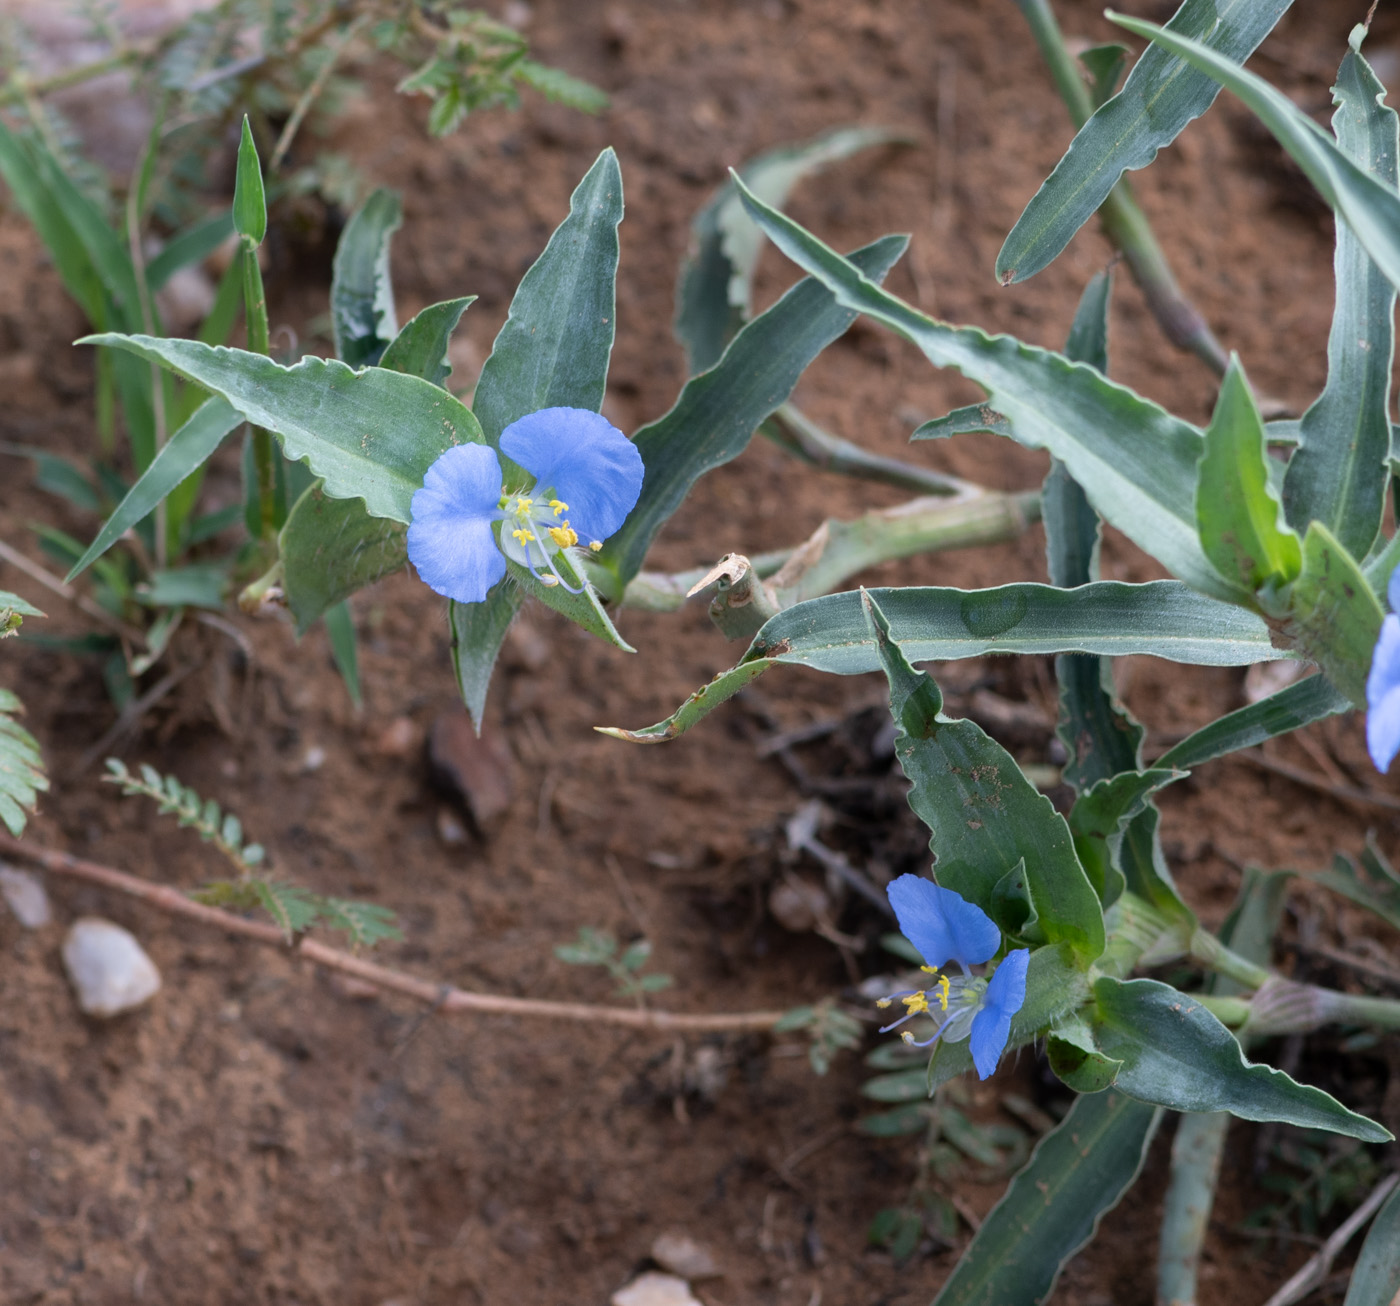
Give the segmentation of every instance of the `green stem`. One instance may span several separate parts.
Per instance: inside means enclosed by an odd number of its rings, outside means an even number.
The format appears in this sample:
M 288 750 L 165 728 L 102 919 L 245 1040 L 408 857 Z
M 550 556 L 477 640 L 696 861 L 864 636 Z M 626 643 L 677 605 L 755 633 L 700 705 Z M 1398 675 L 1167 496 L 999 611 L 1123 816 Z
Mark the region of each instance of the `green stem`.
M 269 328 L 264 287 L 255 244 L 246 238 L 242 242 L 242 255 L 247 344 L 250 352 L 265 355 L 269 354 Z M 259 538 L 270 541 L 276 530 L 275 457 L 273 438 L 267 430 L 254 426 L 252 430 L 255 466 L 259 490 Z
M 1105 235 L 1121 253 L 1159 325 L 1174 346 L 1196 354 L 1219 375 L 1224 375 L 1230 359 L 1200 314 L 1181 292 L 1144 213 L 1137 203 L 1127 177 L 1120 179 L 1098 211 Z M 1047 0 L 1015 0 L 1029 26 L 1077 132 L 1094 112 L 1092 98 Z
M 1173 1306 L 1195 1306 L 1200 1256 L 1212 1206 L 1225 1141 L 1231 1118 L 1228 1112 L 1186 1113 L 1181 1116 L 1171 1150 L 1170 1180 L 1163 1208 L 1158 1261 L 1158 1301 Z
M 827 432 L 792 404 L 787 402 L 759 427 L 759 433 L 804 462 L 820 469 L 869 480 L 925 495 L 958 495 L 976 489 L 969 482 L 916 465 L 870 453 L 859 445 Z
M 1233 951 L 1208 931 L 1198 928 L 1193 934 L 1189 949 L 1191 959 L 1203 967 L 1234 980 L 1247 990 L 1258 990 L 1273 977 L 1271 972 Z

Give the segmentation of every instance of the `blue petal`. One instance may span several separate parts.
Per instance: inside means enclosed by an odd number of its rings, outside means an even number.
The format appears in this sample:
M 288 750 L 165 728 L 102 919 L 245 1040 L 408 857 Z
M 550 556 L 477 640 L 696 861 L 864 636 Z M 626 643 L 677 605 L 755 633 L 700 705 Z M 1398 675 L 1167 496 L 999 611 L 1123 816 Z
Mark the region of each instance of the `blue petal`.
M 606 539 L 620 528 L 639 498 L 643 477 L 642 458 L 631 441 L 600 414 L 585 409 L 557 407 L 530 413 L 507 426 L 500 437 L 501 452 L 535 476 L 539 491 L 553 489 L 555 497 L 568 504 L 567 519 L 585 544 Z
M 500 463 L 493 449 L 473 442 L 446 450 L 428 469 L 423 484 L 410 501 L 412 521 L 407 534 L 407 552 L 423 582 L 438 593 L 462 603 L 480 602 L 506 572 L 506 561 L 499 550 L 491 524 L 497 519 L 502 486 Z
M 902 932 L 931 966 L 941 968 L 951 959 L 966 965 L 975 965 L 989 960 L 1001 945 L 1000 929 L 981 909 L 954 892 L 913 874 L 904 874 L 890 883 L 886 891 Z
M 1392 569 L 1388 585 L 1388 596 L 1390 608 L 1394 612 L 1400 612 L 1400 565 Z
M 1366 726 L 1368 749 L 1378 771 L 1386 772 L 1400 749 L 1400 618 L 1393 614 L 1385 617 L 1374 652 L 1366 687 L 1368 707 Z
M 1013 1016 L 1022 1008 L 1025 999 L 1027 971 L 1030 953 L 1028 949 L 1019 949 L 1006 954 L 989 981 L 982 1008 L 974 1018 L 970 1038 L 970 1049 L 979 1078 L 985 1080 L 994 1072 L 1007 1041 Z

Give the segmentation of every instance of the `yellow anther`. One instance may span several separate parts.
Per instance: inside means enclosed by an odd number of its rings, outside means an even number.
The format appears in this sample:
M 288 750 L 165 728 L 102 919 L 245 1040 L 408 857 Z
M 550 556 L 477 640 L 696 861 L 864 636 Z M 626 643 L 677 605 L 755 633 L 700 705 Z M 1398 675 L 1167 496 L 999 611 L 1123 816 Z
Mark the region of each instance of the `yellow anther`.
M 533 499 L 521 496 L 517 498 L 515 512 L 521 515 L 528 513 L 533 504 Z
M 523 544 L 533 542 L 536 538 L 533 532 L 522 528 L 518 528 L 512 531 L 512 536 L 518 541 Z
M 926 993 L 921 991 L 905 997 L 902 1000 L 908 1009 L 908 1014 L 924 1013 L 929 1010 L 929 1006 Z
M 887 1008 L 892 1005 L 893 999 L 888 997 L 880 999 L 875 1003 L 880 1008 Z
M 936 976 L 940 974 L 939 968 L 927 965 L 923 965 L 919 968 L 925 973 L 931 974 Z
M 562 526 L 551 527 L 547 529 L 549 535 L 560 548 L 570 548 L 577 544 L 578 537 L 566 521 Z
M 549 501 L 549 506 L 553 511 L 555 517 L 560 517 L 564 512 L 568 511 L 568 505 L 557 499 L 553 499 Z
M 912 1032 L 908 1031 L 904 1031 L 901 1035 L 902 1040 L 907 1044 L 914 1044 L 914 1038 Z
M 939 1001 L 941 1010 L 946 1012 L 948 1008 L 950 985 L 949 978 L 945 975 L 941 975 L 938 982 L 939 992 Z
M 553 587 L 560 584 L 559 579 L 551 574 L 545 574 L 539 576 L 540 581 L 547 587 Z
M 603 545 L 601 541 L 594 540 L 590 542 L 588 547 L 591 551 L 596 553 L 602 549 Z

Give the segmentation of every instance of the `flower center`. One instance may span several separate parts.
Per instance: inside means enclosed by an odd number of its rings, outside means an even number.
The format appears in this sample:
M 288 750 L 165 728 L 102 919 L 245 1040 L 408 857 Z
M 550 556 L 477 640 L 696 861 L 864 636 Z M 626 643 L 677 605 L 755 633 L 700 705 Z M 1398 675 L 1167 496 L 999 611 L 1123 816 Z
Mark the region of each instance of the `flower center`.
M 561 585 L 575 593 L 582 591 L 568 584 L 559 573 L 553 558 L 561 551 L 577 546 L 579 538 L 566 516 L 568 505 L 555 497 L 536 498 L 524 493 L 511 494 L 503 491 L 499 512 L 502 521 L 501 548 L 507 556 L 527 567 L 535 577 L 547 586 Z
M 894 994 L 877 1002 L 877 1007 L 886 1008 L 899 1000 L 907 1010 L 899 1019 L 880 1029 L 881 1034 L 895 1029 L 917 1015 L 927 1015 L 938 1024 L 931 1038 L 917 1041 L 912 1032 L 905 1030 L 900 1037 L 911 1046 L 927 1047 L 940 1038 L 951 1043 L 969 1038 L 973 1019 L 984 1006 L 988 983 L 986 979 L 969 975 L 949 975 L 926 965 L 924 971 L 937 977 L 936 982 L 926 989 Z

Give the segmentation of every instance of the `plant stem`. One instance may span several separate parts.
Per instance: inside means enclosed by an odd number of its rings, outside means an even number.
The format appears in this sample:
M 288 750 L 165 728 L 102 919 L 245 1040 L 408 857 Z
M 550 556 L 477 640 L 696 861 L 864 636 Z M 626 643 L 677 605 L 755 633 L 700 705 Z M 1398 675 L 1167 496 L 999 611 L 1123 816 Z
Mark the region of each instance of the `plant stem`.
M 1196 1306 L 1199 1259 L 1213 1200 L 1225 1141 L 1231 1118 L 1228 1112 L 1199 1113 L 1189 1112 L 1181 1116 L 1171 1150 L 1170 1179 L 1164 1204 L 1158 1262 L 1158 1302 L 1163 1306 Z
M 785 1013 L 778 1011 L 694 1014 L 522 998 L 468 991 L 449 984 L 423 980 L 304 937 L 291 946 L 291 951 L 317 964 L 384 990 L 414 998 L 437 1010 L 538 1018 L 589 1024 L 603 1024 L 671 1033 L 770 1031 Z M 176 916 L 192 920 L 284 950 L 288 947 L 280 928 L 270 923 L 247 920 L 234 914 L 193 901 L 173 887 L 151 883 L 107 866 L 21 840 L 0 831 L 0 850 L 25 859 L 49 871 L 131 896 Z
M 1016 492 L 979 491 L 959 498 L 925 497 L 888 509 L 874 511 L 850 522 L 829 520 L 798 548 L 757 555 L 748 560 L 756 577 L 775 577 L 781 607 L 831 591 L 862 570 L 879 563 L 920 554 L 1002 542 L 1020 537 L 1040 515 L 1040 491 Z M 641 572 L 626 586 L 620 606 L 659 612 L 678 611 L 690 590 L 707 575 L 707 567 L 676 573 Z
M 1203 967 L 1230 978 L 1247 990 L 1257 990 L 1274 977 L 1270 971 L 1233 951 L 1207 930 L 1198 928 L 1192 936 L 1189 951 L 1191 959 Z
M 1175 347 L 1195 353 L 1219 375 L 1224 375 L 1230 359 L 1200 314 L 1181 292 L 1146 217 L 1136 200 L 1126 177 L 1120 179 L 1098 210 L 1105 235 L 1121 253 L 1164 333 Z M 1095 111 L 1089 91 L 1066 44 L 1048 0 L 1015 0 L 1027 22 L 1077 132 Z
M 247 343 L 249 351 L 266 356 L 269 352 L 269 328 L 264 287 L 255 244 L 245 238 L 242 243 L 242 253 Z M 259 491 L 260 540 L 270 540 L 276 529 L 275 476 L 275 460 L 273 438 L 267 430 L 254 426 L 252 432 L 255 465 Z

